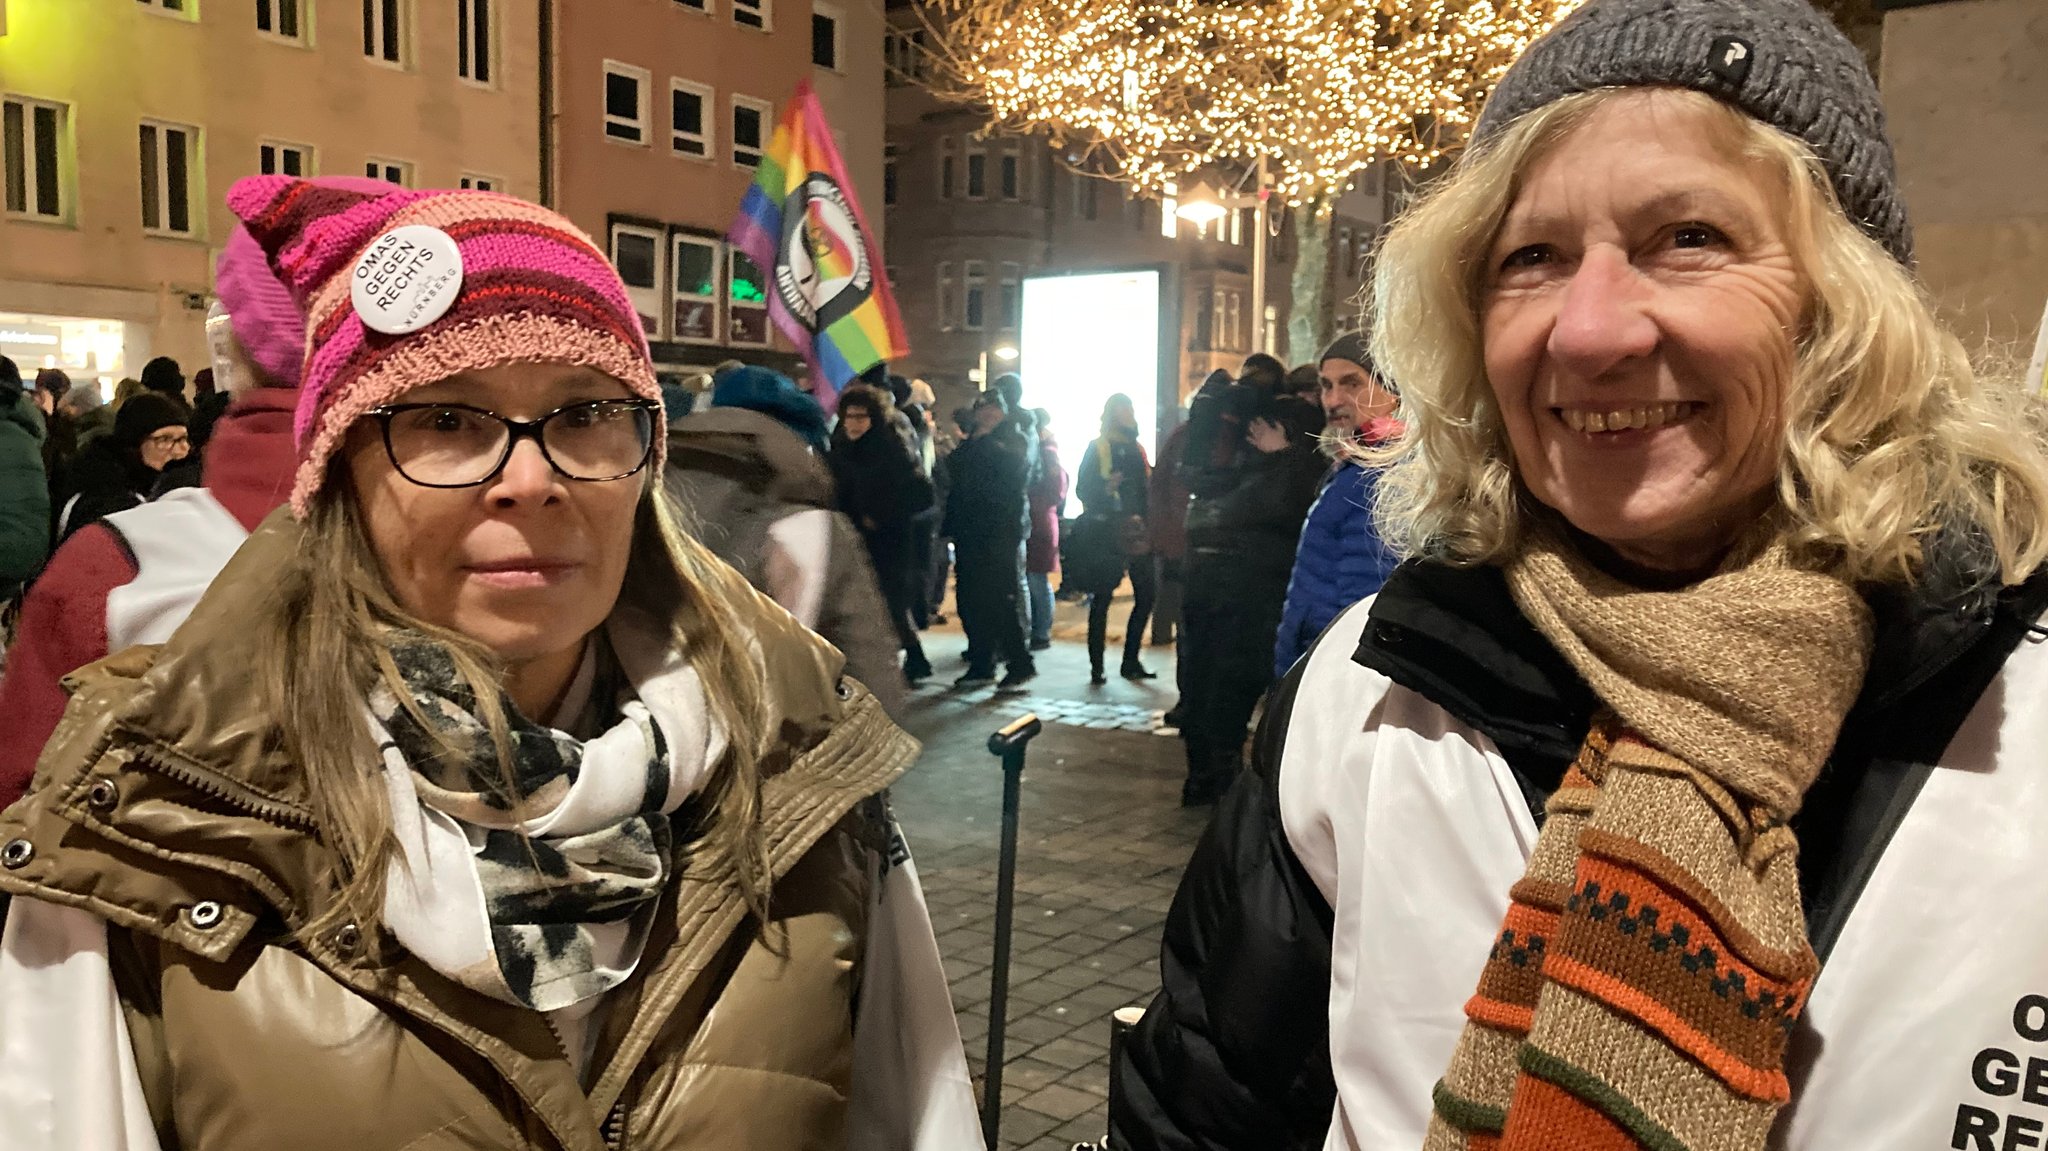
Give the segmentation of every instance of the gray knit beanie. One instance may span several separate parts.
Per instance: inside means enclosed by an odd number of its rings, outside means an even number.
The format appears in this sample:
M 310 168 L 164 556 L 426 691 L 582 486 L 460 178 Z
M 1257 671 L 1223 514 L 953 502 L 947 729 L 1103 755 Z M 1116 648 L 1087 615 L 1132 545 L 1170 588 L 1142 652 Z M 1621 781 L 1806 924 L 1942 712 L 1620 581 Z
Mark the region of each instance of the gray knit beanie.
M 1862 55 L 1836 26 L 1806 0 L 1591 0 L 1531 46 L 1507 72 L 1483 108 L 1473 138 L 1482 145 L 1525 114 L 1570 94 L 1608 87 L 1659 86 L 1691 89 L 1711 95 L 1805 142 L 1820 157 L 1847 216 L 1903 264 L 1912 265 L 1912 236 L 1898 184 L 1880 96 Z

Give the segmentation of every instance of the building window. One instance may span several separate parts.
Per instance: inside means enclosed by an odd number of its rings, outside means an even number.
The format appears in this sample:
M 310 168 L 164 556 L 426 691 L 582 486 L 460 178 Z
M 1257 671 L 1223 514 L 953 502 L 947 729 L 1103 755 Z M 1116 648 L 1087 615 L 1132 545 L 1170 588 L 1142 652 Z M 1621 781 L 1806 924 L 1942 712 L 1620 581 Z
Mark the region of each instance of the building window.
M 815 66 L 837 71 L 840 67 L 841 47 L 841 32 L 843 15 L 839 9 L 829 5 L 820 3 L 814 4 L 811 27 L 812 37 L 811 57 Z
M 1008 140 L 1003 143 L 999 163 L 999 185 L 1001 197 L 1007 201 L 1020 200 L 1022 179 L 1021 168 L 1020 140 Z
M 363 47 L 365 56 L 370 59 L 401 66 L 405 63 L 405 0 L 362 0 L 363 14 Z
M 765 30 L 772 29 L 772 0 L 731 0 L 734 22 L 744 26 Z
M 1021 327 L 1021 277 L 1022 269 L 1020 264 L 1007 262 L 1002 265 L 1002 274 L 999 284 L 999 324 L 1005 330 L 1015 332 Z
M 1074 217 L 1087 220 L 1097 220 L 1098 206 L 1098 179 L 1085 173 L 1074 172 L 1069 174 L 1072 182 L 1072 213 Z
M 1223 329 L 1227 348 L 1235 351 L 1244 349 L 1242 338 L 1242 294 L 1236 291 L 1230 291 L 1225 300 Z
M 946 136 L 941 139 L 940 148 L 939 181 L 939 194 L 942 199 L 954 198 L 957 181 L 958 145 L 954 137 Z
M 921 29 L 913 30 L 891 29 L 885 35 L 885 57 L 888 86 L 900 86 L 923 79 L 925 74 L 925 32 Z
M 1242 246 L 1245 242 L 1245 236 L 1256 227 L 1256 209 L 1250 208 L 1237 209 L 1232 218 L 1230 243 Z
M 493 0 L 457 0 L 458 40 L 458 72 L 461 77 L 483 85 L 492 84 L 494 75 L 494 37 Z
M 716 343 L 720 340 L 719 307 L 720 296 L 719 287 L 721 245 L 715 241 L 691 236 L 679 235 L 673 237 L 672 264 L 674 275 L 674 337 L 681 342 Z
M 1178 238 L 1178 215 L 1177 183 L 1169 181 L 1164 184 L 1163 193 L 1159 205 L 1161 235 L 1168 238 Z
M 894 144 L 885 144 L 884 193 L 884 206 L 892 206 L 897 203 L 899 194 L 898 171 L 899 147 Z
M 413 166 L 410 162 L 386 159 L 370 158 L 365 162 L 364 171 L 366 177 L 405 187 L 413 187 Z
M 192 6 L 190 0 L 139 0 L 140 4 L 155 11 L 183 16 L 190 18 Z
M 1198 292 L 1195 313 L 1195 329 L 1193 345 L 1196 350 L 1212 350 L 1214 346 L 1215 297 L 1217 293 L 1205 288 Z
M 294 177 L 310 177 L 314 175 L 313 150 L 310 146 L 266 141 L 259 144 L 259 170 L 262 175 L 282 175 Z
M 65 166 L 68 158 L 68 108 L 64 105 L 8 96 L 0 105 L 0 175 L 4 175 L 6 213 L 47 221 L 61 221 L 67 218 Z
M 982 261 L 968 261 L 964 263 L 963 285 L 964 309 L 963 326 L 967 331 L 981 331 L 985 325 L 986 269 Z
M 296 43 L 303 44 L 304 40 L 301 7 L 304 0 L 256 0 L 256 24 L 259 32 Z
M 772 113 L 772 106 L 766 102 L 743 96 L 734 95 L 731 101 L 732 162 L 737 167 L 752 168 L 759 166 L 766 139 L 766 125 Z
M 191 237 L 197 234 L 197 224 L 191 206 L 204 203 L 203 190 L 196 187 L 201 171 L 198 155 L 198 128 L 146 121 L 140 125 L 140 161 L 142 220 L 146 233 Z
M 699 11 L 709 11 L 708 7 L 707 0 L 675 0 L 681 6 Z
M 503 186 L 503 181 L 496 177 L 466 174 L 460 177 L 459 185 L 461 189 L 488 192 L 498 192 Z
M 662 339 L 662 319 L 666 294 L 663 262 L 666 248 L 664 232 L 652 228 L 615 222 L 611 227 L 610 258 L 624 284 L 646 334 L 652 339 Z
M 987 158 L 984 141 L 970 139 L 965 146 L 966 164 L 966 195 L 968 199 L 985 199 L 987 194 Z
M 1335 241 L 1332 245 L 1333 262 L 1343 275 L 1351 275 L 1352 230 L 1347 226 L 1337 230 Z
M 644 69 L 608 60 L 604 62 L 604 133 L 608 138 L 634 144 L 646 144 L 648 137 L 648 91 L 651 74 Z
M 956 328 L 958 315 L 952 264 L 948 262 L 940 262 L 937 266 L 937 283 L 936 310 L 941 331 L 951 332 Z
M 731 344 L 739 346 L 766 347 L 770 342 L 766 289 L 766 278 L 757 264 L 743 252 L 728 248 L 729 255 L 728 302 L 728 339 Z
M 703 159 L 711 158 L 713 148 L 712 135 L 709 129 L 709 110 L 715 99 L 712 89 L 702 85 L 678 79 L 671 79 L 671 145 L 673 154 Z

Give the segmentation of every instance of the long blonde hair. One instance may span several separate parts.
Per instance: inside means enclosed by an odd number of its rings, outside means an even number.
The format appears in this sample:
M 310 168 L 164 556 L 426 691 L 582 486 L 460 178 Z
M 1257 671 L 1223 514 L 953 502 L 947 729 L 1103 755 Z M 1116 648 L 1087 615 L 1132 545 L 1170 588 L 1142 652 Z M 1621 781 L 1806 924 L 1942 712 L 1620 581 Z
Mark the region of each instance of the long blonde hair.
M 1699 92 L 1659 89 L 1655 95 L 1707 111 L 1715 136 L 1783 181 L 1790 248 L 1810 290 L 1809 313 L 1783 415 L 1785 437 L 1776 487 L 1794 548 L 1807 564 L 1851 581 L 1906 583 L 1920 576 L 1927 542 L 1938 533 L 1960 534 L 1994 558 L 2000 583 L 2019 583 L 2048 559 L 2048 464 L 2041 407 L 2009 374 L 1978 370 L 1962 343 L 1941 324 L 1913 275 L 1843 214 L 1819 158 L 1802 142 Z M 1503 561 L 1521 548 L 1531 499 L 1514 474 L 1511 447 L 1485 371 L 1479 321 L 1486 257 L 1528 165 L 1612 99 L 1643 95 L 1643 89 L 1605 89 L 1568 96 L 1523 117 L 1487 146 L 1466 155 L 1443 183 L 1393 225 L 1376 262 L 1371 299 L 1374 359 L 1400 389 L 1406 437 L 1364 456 L 1389 469 L 1379 483 L 1376 516 L 1383 538 L 1397 550 L 1468 566 Z
M 346 469 L 337 463 L 310 509 L 301 546 L 255 608 L 252 626 L 262 631 L 267 714 L 277 716 L 281 749 L 303 773 L 320 832 L 333 857 L 335 899 L 298 931 L 310 938 L 344 922 L 355 923 L 370 946 L 378 946 L 386 874 L 399 857 L 379 763 L 365 720 L 365 701 L 380 679 L 401 701 L 409 698 L 383 636 L 395 628 L 419 632 L 446 646 L 500 749 L 500 770 L 507 785 L 513 779 L 507 722 L 499 702 L 504 669 L 496 655 L 472 639 L 417 618 L 403 608 L 389 589 L 360 522 Z M 713 852 L 758 918 L 765 921 L 770 877 L 761 828 L 759 765 L 768 744 L 765 673 L 721 584 L 729 583 L 715 557 L 679 528 L 679 513 L 661 483 L 650 481 L 635 516 L 634 537 L 619 601 L 670 622 L 674 644 L 686 653 L 703 681 L 711 707 L 729 735 L 728 748 L 703 797 L 691 850 Z

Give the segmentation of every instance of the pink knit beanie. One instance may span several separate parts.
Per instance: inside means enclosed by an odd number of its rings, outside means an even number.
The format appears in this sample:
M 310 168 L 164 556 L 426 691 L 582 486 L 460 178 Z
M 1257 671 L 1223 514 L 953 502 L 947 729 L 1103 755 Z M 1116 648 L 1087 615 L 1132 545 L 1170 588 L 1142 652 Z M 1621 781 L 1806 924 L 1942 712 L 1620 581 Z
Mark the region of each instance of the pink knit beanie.
M 302 459 L 290 497 L 294 516 L 304 519 L 349 426 L 372 409 L 395 401 L 407 391 L 463 373 L 522 361 L 584 365 L 616 378 L 638 396 L 660 402 L 644 330 L 616 272 L 588 236 L 553 211 L 505 195 L 483 192 L 345 188 L 284 176 L 244 178 L 229 190 L 227 203 L 304 309 L 306 340 L 294 432 Z M 657 435 L 654 467 L 659 471 L 666 442 Z

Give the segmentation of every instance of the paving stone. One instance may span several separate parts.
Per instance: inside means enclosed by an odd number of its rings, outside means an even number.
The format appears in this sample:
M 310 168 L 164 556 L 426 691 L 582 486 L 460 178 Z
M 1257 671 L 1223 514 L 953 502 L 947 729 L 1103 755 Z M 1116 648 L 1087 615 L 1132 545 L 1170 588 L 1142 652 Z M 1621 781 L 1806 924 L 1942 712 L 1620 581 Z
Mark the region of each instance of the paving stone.
M 1090 689 L 1076 607 L 1064 604 L 1053 650 L 1039 654 L 1040 677 L 1026 695 L 949 691 L 943 678 L 913 693 L 905 724 L 927 747 L 924 756 L 891 792 L 930 904 L 971 1068 L 978 1077 L 985 1051 L 1003 773 L 985 747 L 989 732 L 1029 710 L 1048 724 L 1032 745 L 1022 783 L 1001 1148 L 1066 1151 L 1075 1143 L 1100 1138 L 1106 1127 L 1108 1014 L 1118 1006 L 1148 1004 L 1158 988 L 1158 934 L 1189 854 L 1206 826 L 1209 812 L 1177 806 L 1186 761 L 1179 739 L 1153 734 L 1159 714 L 1174 701 L 1171 652 L 1149 648 L 1145 661 L 1162 678 L 1143 684 L 1119 680 Z M 948 678 L 958 674 L 959 631 L 943 627 L 924 634 L 927 652 Z

